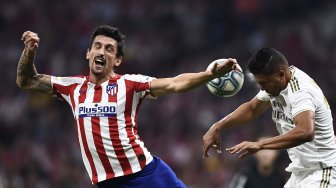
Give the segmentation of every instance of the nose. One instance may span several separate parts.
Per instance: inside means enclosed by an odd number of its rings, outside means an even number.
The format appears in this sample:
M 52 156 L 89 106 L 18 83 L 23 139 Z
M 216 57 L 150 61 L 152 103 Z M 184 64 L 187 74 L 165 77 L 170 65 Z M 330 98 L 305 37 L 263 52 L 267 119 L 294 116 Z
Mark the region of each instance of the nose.
M 102 55 L 104 54 L 104 49 L 103 48 L 99 48 L 97 51 L 97 54 Z

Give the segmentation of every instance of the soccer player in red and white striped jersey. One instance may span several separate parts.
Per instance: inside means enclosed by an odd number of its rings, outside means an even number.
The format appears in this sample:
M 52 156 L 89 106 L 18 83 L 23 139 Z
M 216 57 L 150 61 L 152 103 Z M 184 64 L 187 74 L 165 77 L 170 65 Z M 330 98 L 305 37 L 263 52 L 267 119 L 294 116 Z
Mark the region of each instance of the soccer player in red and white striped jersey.
M 142 100 L 147 97 L 153 98 L 170 93 L 187 91 L 204 84 L 216 77 L 220 77 L 233 69 L 240 69 L 235 59 L 229 59 L 223 64 L 218 64 L 209 71 L 204 71 L 196 73 L 186 73 L 170 78 L 162 78 L 158 79 L 142 75 L 120 75 L 115 72 L 115 68 L 121 65 L 124 52 L 124 35 L 115 27 L 103 25 L 96 28 L 92 34 L 89 48 L 86 55 L 89 65 L 90 71 L 88 76 L 62 77 L 38 74 L 34 65 L 34 59 L 40 39 L 36 33 L 29 31 L 24 32 L 22 37 L 25 47 L 18 64 L 17 73 L 17 83 L 20 88 L 54 94 L 68 102 L 71 107 L 77 126 L 78 139 L 84 164 L 92 182 L 100 187 L 147 187 L 170 187 L 186 187 L 177 177 L 167 164 L 157 157 L 151 155 L 138 135 L 138 114 Z

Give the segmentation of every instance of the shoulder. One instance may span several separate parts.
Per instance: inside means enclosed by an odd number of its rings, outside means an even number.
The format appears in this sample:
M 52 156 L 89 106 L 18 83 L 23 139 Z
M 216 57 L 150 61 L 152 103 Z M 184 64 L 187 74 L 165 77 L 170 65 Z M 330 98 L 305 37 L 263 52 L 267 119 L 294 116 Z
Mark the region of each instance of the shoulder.
M 121 77 L 121 78 L 127 80 L 137 82 L 150 82 L 154 79 L 156 78 L 153 77 L 140 74 L 126 74 L 122 76 Z
M 79 76 L 69 76 L 63 77 L 55 76 L 51 76 L 51 82 L 56 84 L 65 85 L 78 84 L 82 83 L 89 78 L 86 77 L 88 76 L 77 75 Z
M 311 90 L 318 87 L 315 86 L 317 86 L 314 80 L 307 74 L 301 70 L 295 67 L 291 66 L 291 68 L 292 74 L 291 79 L 288 85 L 289 85 L 289 91 L 290 93 L 294 93 Z

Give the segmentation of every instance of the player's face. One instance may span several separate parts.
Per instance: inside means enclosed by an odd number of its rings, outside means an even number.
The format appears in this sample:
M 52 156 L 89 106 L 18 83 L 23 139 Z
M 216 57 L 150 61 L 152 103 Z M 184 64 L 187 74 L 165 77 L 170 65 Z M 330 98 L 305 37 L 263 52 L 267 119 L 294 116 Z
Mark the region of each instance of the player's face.
M 265 91 L 273 96 L 278 96 L 282 90 L 286 88 L 285 77 L 285 72 L 281 70 L 276 73 L 269 75 L 254 75 L 254 77 L 257 83 L 260 85 L 261 89 L 261 90 L 265 90 Z
M 119 66 L 121 63 L 122 58 L 117 58 L 116 53 L 117 55 L 117 43 L 114 39 L 101 35 L 99 35 L 95 37 L 95 38 L 90 49 L 87 52 L 87 53 L 86 57 L 89 61 L 90 72 L 92 75 L 101 77 L 108 76 L 114 73 L 114 68 L 115 66 Z

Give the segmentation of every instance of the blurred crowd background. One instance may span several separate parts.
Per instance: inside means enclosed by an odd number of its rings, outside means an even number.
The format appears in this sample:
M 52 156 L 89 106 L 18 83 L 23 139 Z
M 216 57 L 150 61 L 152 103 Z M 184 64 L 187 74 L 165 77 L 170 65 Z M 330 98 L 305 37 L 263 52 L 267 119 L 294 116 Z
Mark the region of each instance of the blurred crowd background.
M 332 88 L 336 81 L 336 2 L 331 0 L 227 0 L 223 1 L 205 0 L 182 1 L 178 0 L 124 0 L 120 1 L 104 0 L 59 0 L 55 1 L 33 0 L 0 0 L 0 81 L 0 180 L 5 188 L 81 188 L 92 187 L 81 158 L 75 125 L 71 111 L 66 103 L 43 95 L 22 91 L 15 84 L 17 63 L 24 47 L 20 37 L 25 30 L 37 32 L 41 39 L 35 62 L 38 72 L 60 76 L 88 74 L 88 64 L 85 58 L 91 32 L 97 25 L 106 24 L 119 27 L 126 36 L 126 56 L 118 73 L 138 73 L 158 77 L 174 76 L 186 72 L 203 71 L 211 61 L 220 58 L 234 57 L 245 70 L 247 59 L 258 49 L 265 46 L 275 47 L 287 57 L 290 64 L 294 65 L 307 72 L 319 84 L 330 104 L 334 118 L 336 105 L 336 90 Z M 249 74 L 245 71 L 245 82 L 243 88 L 237 95 L 230 98 L 220 98 L 213 95 L 204 86 L 187 93 L 169 95 L 153 100 L 144 100 L 139 119 L 139 134 L 153 155 L 157 155 L 168 163 L 189 188 L 226 188 L 236 172 L 253 162 L 253 157 L 241 160 L 224 152 L 219 160 L 213 152 L 209 159 L 202 159 L 202 137 L 211 125 L 243 103 L 255 96 L 259 87 L 253 83 Z M 226 131 L 222 135 L 222 148 L 228 147 L 245 140 L 254 140 L 261 135 L 276 135 L 277 132 L 269 114 L 265 114 L 256 121 L 246 126 Z M 286 152 L 282 150 L 276 164 L 286 178 L 289 174 L 283 170 L 289 162 Z

